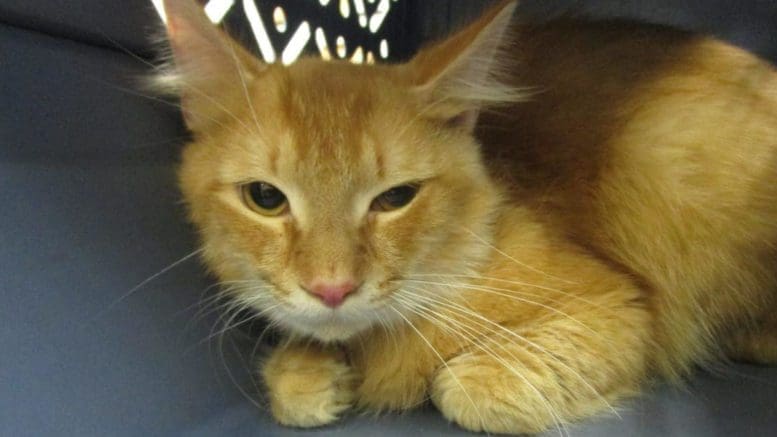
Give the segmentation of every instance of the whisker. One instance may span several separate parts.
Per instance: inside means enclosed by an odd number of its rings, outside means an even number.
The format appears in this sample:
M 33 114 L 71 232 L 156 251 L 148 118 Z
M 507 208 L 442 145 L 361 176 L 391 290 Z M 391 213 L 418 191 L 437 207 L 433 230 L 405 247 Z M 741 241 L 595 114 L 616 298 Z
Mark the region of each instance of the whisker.
M 219 293 L 207 298 L 203 298 L 208 292 L 214 288 L 218 287 L 232 283 L 239 282 L 253 282 L 251 281 L 224 281 L 212 284 L 205 288 L 200 294 L 199 300 L 198 300 L 184 308 L 174 313 L 173 316 L 174 317 L 178 316 L 191 310 L 195 307 L 211 301 L 221 298 L 225 297 Z
M 195 92 L 208 100 L 213 104 L 226 113 L 243 126 L 247 130 L 249 130 L 247 126 L 243 123 L 241 119 L 236 116 L 219 102 L 205 93 L 201 90 L 193 86 L 182 78 L 178 77 L 176 81 L 186 85 L 188 89 Z M 126 54 L 145 65 L 153 69 L 157 69 L 160 67 L 154 64 L 131 51 L 105 33 L 98 29 L 98 32 L 114 46 Z
M 199 305 L 200 307 L 189 319 L 185 325 L 184 330 L 190 329 L 193 324 L 201 320 L 207 316 L 231 304 L 231 300 L 227 297 L 219 293 L 212 296 L 205 300 L 198 301 L 193 304 L 188 306 L 186 310 L 177 312 L 176 315 L 186 312 Z
M 517 376 L 526 383 L 539 398 L 551 416 L 556 428 L 561 436 L 569 434 L 559 416 L 546 397 L 523 375 L 517 370 L 505 359 L 501 357 L 490 347 L 483 343 L 477 341 L 479 337 L 492 343 L 498 347 L 516 361 L 516 364 L 520 364 L 520 359 L 505 346 L 500 344 L 494 340 L 487 337 L 481 337 L 476 333 L 472 333 L 473 329 L 465 325 L 453 318 L 445 316 L 437 312 L 433 312 L 428 307 L 422 310 L 427 312 L 427 320 L 433 320 L 431 316 L 440 317 L 446 319 L 452 324 L 458 326 L 459 331 L 449 327 L 449 331 L 462 338 L 470 344 L 495 360 L 511 373 Z M 467 332 L 471 333 L 469 337 L 463 334 Z M 441 328 L 446 329 L 442 324 L 438 324 Z M 566 432 L 562 432 L 561 427 L 562 425 Z
M 106 314 L 134 293 L 141 289 L 149 283 L 185 262 L 201 253 L 203 249 L 198 249 L 188 254 L 147 278 L 136 285 L 109 304 L 102 310 L 89 319 L 83 324 L 87 324 L 93 322 Z
M 243 310 L 256 310 L 251 306 L 255 303 L 268 298 L 266 295 L 258 294 L 249 298 L 237 298 L 227 299 L 224 303 L 208 313 L 226 308 L 226 311 L 219 315 L 210 331 L 209 335 L 195 344 L 194 346 L 200 345 L 221 334 L 233 328 L 250 322 L 259 318 L 280 304 L 275 304 L 256 313 L 249 316 L 233 325 L 233 320 L 240 315 Z M 216 327 L 223 322 L 222 329 L 216 332 Z
M 226 307 L 228 312 L 239 306 L 239 302 L 237 302 L 235 297 L 222 294 L 220 294 L 213 297 L 211 302 L 196 312 L 187 324 L 187 330 L 190 324 L 202 319 L 209 315 L 224 310 Z M 234 290 L 234 288 L 230 288 L 229 290 Z M 241 309 L 250 309 L 241 307 Z
M 516 370 L 505 360 L 497 355 L 491 348 L 476 341 L 479 336 L 473 335 L 468 337 L 460 331 L 457 331 L 449 326 L 443 324 L 439 319 L 440 317 L 447 318 L 450 322 L 454 323 L 462 330 L 473 330 L 464 325 L 459 321 L 445 316 L 428 308 L 417 306 L 411 301 L 405 301 L 404 306 L 410 311 L 442 328 L 458 336 L 500 363 L 503 367 L 525 382 L 539 398 L 552 418 L 560 435 L 568 435 L 568 431 L 558 415 L 546 397 L 529 381 L 527 377 Z M 490 339 L 489 339 L 511 355 L 515 360 L 519 362 L 518 358 L 502 346 Z M 402 301 L 401 296 L 397 296 L 398 301 Z M 562 428 L 567 431 L 562 433 Z M 483 420 L 481 415 L 481 422 L 484 424 Z
M 228 284 L 233 284 L 221 290 L 213 296 L 207 299 L 195 303 L 194 305 L 210 302 L 205 305 L 193 315 L 193 319 L 197 319 L 213 312 L 223 305 L 218 305 L 214 308 L 208 309 L 222 299 L 227 303 L 237 298 L 236 294 L 248 291 L 266 291 L 272 287 L 264 284 L 260 281 L 250 280 L 245 281 L 227 281 L 212 285 L 205 290 L 203 294 L 209 290 L 216 286 Z
M 449 99 L 446 95 L 445 97 L 441 97 L 429 103 L 420 109 L 402 128 L 396 138 L 401 138 L 408 129 L 429 110 L 432 109 L 437 105 Z
M 396 334 L 390 325 L 386 320 L 385 317 L 376 310 L 371 310 L 374 316 L 380 325 L 385 334 L 386 338 L 391 338 L 395 351 L 399 350 L 399 345 L 397 341 Z
M 93 76 L 86 76 L 91 80 L 118 91 L 124 92 L 124 93 L 166 105 L 177 109 L 181 111 L 182 107 L 179 103 L 175 103 L 162 98 L 146 94 L 133 89 L 127 88 Z M 189 112 L 198 117 L 205 119 L 231 132 L 236 133 L 236 130 L 217 119 L 200 113 L 189 111 Z M 244 125 L 246 129 L 248 128 Z
M 113 47 L 118 49 L 122 52 L 128 55 L 134 59 L 147 66 L 152 68 L 156 68 L 156 65 L 139 55 L 129 49 L 111 37 L 101 29 L 97 28 L 96 31 L 104 38 L 113 45 Z
M 234 46 L 232 44 L 228 44 L 230 49 L 230 53 L 233 60 L 239 76 L 244 96 L 251 112 L 255 126 L 258 134 L 261 130 L 253 103 L 249 95 L 247 85 L 242 68 L 242 66 L 237 57 Z
M 497 287 L 480 286 L 465 284 L 450 284 L 432 281 L 414 280 L 405 280 L 410 282 L 454 288 L 460 288 L 494 294 L 521 302 L 530 305 L 537 306 L 567 318 L 578 324 L 585 329 L 598 336 L 602 335 L 584 323 L 565 312 L 551 306 L 513 295 L 502 292 L 510 292 L 515 290 L 506 289 Z
M 528 352 L 528 349 L 515 343 L 512 339 L 516 339 L 538 350 L 553 360 L 558 364 L 577 377 L 581 382 L 588 389 L 597 397 L 602 400 L 605 405 L 616 417 L 621 418 L 620 414 L 614 408 L 582 375 L 573 368 L 562 361 L 546 348 L 511 330 L 485 317 L 480 314 L 450 300 L 442 301 L 443 297 L 438 296 L 438 299 L 423 295 L 412 293 L 413 299 L 422 299 L 437 305 L 443 306 L 456 311 L 463 316 L 479 319 L 494 328 L 475 322 L 483 328 L 489 330 L 489 332 L 495 334 Z
M 259 346 L 263 343 L 264 339 L 268 332 L 269 332 L 276 327 L 277 324 L 278 323 L 270 319 L 265 319 L 266 324 L 264 328 L 255 341 L 255 345 L 252 350 L 252 354 L 251 356 L 253 361 L 256 355 Z
M 500 278 L 466 274 L 437 274 L 431 273 L 429 274 L 414 274 L 408 277 L 411 279 L 416 278 L 429 277 L 470 279 L 477 280 L 496 282 L 539 289 L 540 290 L 553 292 L 561 294 L 575 300 L 585 303 L 589 305 L 609 312 L 618 317 L 618 314 L 613 309 L 563 290 L 531 283 Z
M 235 319 L 241 314 L 241 310 L 246 308 L 243 306 L 236 306 L 231 310 L 232 314 L 225 321 L 224 316 L 219 317 L 214 326 L 206 337 L 193 345 L 192 348 L 208 342 L 214 338 L 219 338 L 219 343 L 223 342 L 223 334 L 238 327 L 261 318 L 281 304 L 274 304 L 256 313 L 236 322 Z M 221 329 L 216 330 L 216 328 L 220 322 L 224 322 Z
M 227 362 L 223 346 L 223 335 L 220 339 L 218 346 L 219 355 L 223 366 L 232 384 L 236 387 L 243 397 L 244 397 L 256 407 L 260 410 L 266 410 L 266 407 L 262 405 L 242 387 L 242 385 L 233 374 L 228 363 Z M 248 369 L 250 374 L 250 368 L 245 361 L 238 347 L 237 347 L 232 339 L 230 339 L 230 343 L 234 349 L 236 354 L 245 368 Z
M 576 284 L 576 282 L 567 280 L 548 273 L 531 266 L 522 262 L 505 252 L 490 243 L 466 227 L 461 227 L 480 242 L 493 250 L 497 253 L 519 265 L 529 270 L 543 275 L 547 277 L 571 284 Z
M 523 290 L 511 289 L 503 289 L 496 288 L 497 291 L 510 292 L 518 296 L 525 298 L 534 298 L 543 299 L 552 303 L 562 305 L 566 303 L 565 301 L 547 296 L 542 294 L 527 292 Z M 437 285 L 452 289 L 459 288 L 476 287 L 474 286 L 480 287 L 493 288 L 485 285 L 480 285 L 463 282 L 452 282 L 443 284 L 443 283 L 435 284 Z M 425 283 L 433 282 L 429 280 L 416 280 L 409 278 L 397 282 L 406 283 L 410 282 Z
M 442 365 L 446 368 L 451 376 L 468 399 L 480 419 L 482 426 L 485 426 L 485 421 L 481 414 L 479 409 L 457 376 L 452 371 L 446 361 L 439 352 L 423 334 L 412 323 L 403 313 L 392 306 L 389 306 L 397 315 L 405 321 L 408 325 L 422 340 L 430 349 L 440 361 Z M 395 301 L 407 309 L 413 310 L 396 297 Z

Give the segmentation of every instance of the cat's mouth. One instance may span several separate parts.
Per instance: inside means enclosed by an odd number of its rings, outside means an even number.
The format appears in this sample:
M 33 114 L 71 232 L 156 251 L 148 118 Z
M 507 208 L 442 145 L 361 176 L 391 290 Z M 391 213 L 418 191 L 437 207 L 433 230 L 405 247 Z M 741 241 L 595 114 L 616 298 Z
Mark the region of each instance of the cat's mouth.
M 371 327 L 374 321 L 368 317 L 338 308 L 329 308 L 323 307 L 317 311 L 295 308 L 291 306 L 283 305 L 269 315 L 277 323 L 298 335 L 314 338 L 321 341 L 330 342 L 344 341 Z
M 264 299 L 258 299 L 254 296 L 243 296 L 252 302 L 251 306 L 274 324 L 295 335 L 312 338 L 325 342 L 342 342 L 383 322 L 392 319 L 395 315 L 391 308 L 391 299 L 399 285 L 395 277 L 376 283 L 363 283 L 338 305 L 329 305 L 323 300 L 302 288 L 285 287 L 268 279 L 263 279 L 265 287 Z
M 373 300 L 367 290 L 362 289 L 345 299 L 339 306 L 330 306 L 303 290 L 297 290 L 287 293 L 280 293 L 275 297 L 276 303 L 263 308 L 256 308 L 265 314 L 276 324 L 294 334 L 314 338 L 320 341 L 329 342 L 345 341 L 357 334 L 373 326 L 379 320 L 377 315 L 381 310 L 382 304 Z

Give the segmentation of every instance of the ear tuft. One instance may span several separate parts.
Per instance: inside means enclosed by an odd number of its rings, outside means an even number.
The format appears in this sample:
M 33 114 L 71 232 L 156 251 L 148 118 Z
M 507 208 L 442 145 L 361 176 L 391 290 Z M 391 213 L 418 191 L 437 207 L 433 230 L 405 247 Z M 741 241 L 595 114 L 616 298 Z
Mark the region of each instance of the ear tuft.
M 442 112 L 443 116 L 460 121 L 469 128 L 473 128 L 479 111 L 485 108 L 519 102 L 527 99 L 527 89 L 511 84 L 509 80 L 511 57 L 507 50 L 510 40 L 510 23 L 517 4 L 514 0 L 502 1 L 484 13 L 478 20 L 439 43 L 422 50 L 409 64 L 413 83 L 416 88 L 428 101 L 438 103 L 438 112 Z
M 217 123 L 229 113 L 226 107 L 230 101 L 234 101 L 236 93 L 243 91 L 239 84 L 249 82 L 262 68 L 262 64 L 226 35 L 207 18 L 202 7 L 194 0 L 164 0 L 164 10 L 166 17 L 166 36 L 168 51 L 165 61 L 157 70 L 152 85 L 159 92 L 176 95 L 180 98 L 185 120 L 190 129 L 196 132 L 204 129 L 212 123 Z

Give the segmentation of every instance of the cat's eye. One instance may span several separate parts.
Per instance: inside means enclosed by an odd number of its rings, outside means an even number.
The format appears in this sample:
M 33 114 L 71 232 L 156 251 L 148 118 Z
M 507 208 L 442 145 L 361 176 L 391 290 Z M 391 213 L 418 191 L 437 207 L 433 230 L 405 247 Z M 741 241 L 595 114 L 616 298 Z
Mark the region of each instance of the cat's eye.
M 252 182 L 244 184 L 240 187 L 243 201 L 249 208 L 258 213 L 267 216 L 278 216 L 288 211 L 288 202 L 286 196 L 277 188 L 270 184 L 263 182 Z
M 419 184 L 406 184 L 404 185 L 396 186 L 382 193 L 373 200 L 370 206 L 370 211 L 382 212 L 395 210 L 403 207 L 410 203 L 415 197 L 419 189 Z

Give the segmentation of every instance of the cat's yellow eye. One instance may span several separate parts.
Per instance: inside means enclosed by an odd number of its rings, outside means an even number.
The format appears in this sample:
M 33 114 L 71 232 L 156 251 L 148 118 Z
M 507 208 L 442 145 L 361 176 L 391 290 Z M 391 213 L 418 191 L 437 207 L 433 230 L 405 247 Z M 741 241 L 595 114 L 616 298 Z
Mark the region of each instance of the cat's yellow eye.
M 277 188 L 270 184 L 263 182 L 250 182 L 242 185 L 240 188 L 243 201 L 250 209 L 260 214 L 267 216 L 278 216 L 288 212 L 288 201 L 285 195 Z
M 404 185 L 396 186 L 382 193 L 373 200 L 370 206 L 370 211 L 382 212 L 395 210 L 403 207 L 410 203 L 415 197 L 419 189 L 419 184 L 406 184 Z

